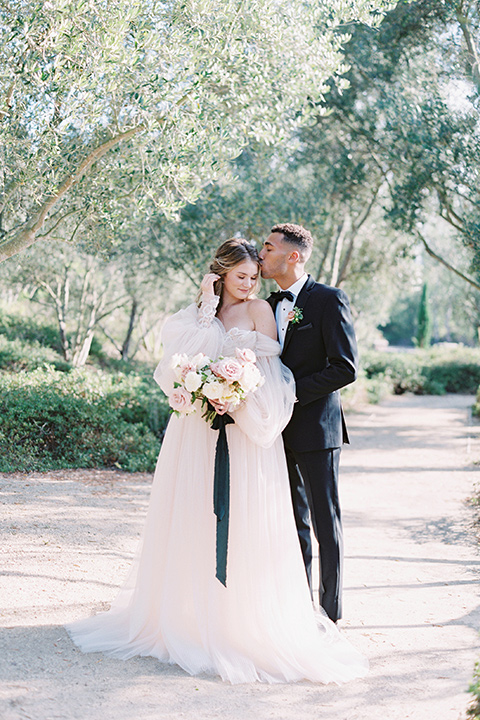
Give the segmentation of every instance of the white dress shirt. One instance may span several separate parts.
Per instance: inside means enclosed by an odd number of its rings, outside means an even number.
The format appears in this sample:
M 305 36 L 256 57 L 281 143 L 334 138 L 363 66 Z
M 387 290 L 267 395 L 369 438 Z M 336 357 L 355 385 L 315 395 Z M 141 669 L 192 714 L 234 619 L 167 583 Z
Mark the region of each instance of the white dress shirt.
M 289 312 L 292 311 L 295 306 L 297 298 L 308 278 L 307 273 L 304 273 L 296 282 L 286 289 L 294 295 L 293 300 L 283 299 L 277 304 L 275 313 L 279 342 L 282 348 L 284 344 L 285 336 L 289 322 L 288 317 Z

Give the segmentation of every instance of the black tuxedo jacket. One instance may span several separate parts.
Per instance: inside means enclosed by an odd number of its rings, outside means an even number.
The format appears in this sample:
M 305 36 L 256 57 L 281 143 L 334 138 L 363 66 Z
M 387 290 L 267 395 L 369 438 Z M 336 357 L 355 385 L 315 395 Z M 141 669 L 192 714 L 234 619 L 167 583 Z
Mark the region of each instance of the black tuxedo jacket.
M 297 323 L 289 323 L 281 356 L 282 362 L 291 369 L 295 379 L 297 400 L 292 417 L 283 434 L 286 445 L 295 451 L 302 452 L 338 447 L 349 440 L 340 400 L 339 389 L 354 381 L 357 374 L 358 355 L 348 298 L 342 290 L 317 283 L 309 276 L 296 301 L 296 307 L 301 308 L 304 317 Z

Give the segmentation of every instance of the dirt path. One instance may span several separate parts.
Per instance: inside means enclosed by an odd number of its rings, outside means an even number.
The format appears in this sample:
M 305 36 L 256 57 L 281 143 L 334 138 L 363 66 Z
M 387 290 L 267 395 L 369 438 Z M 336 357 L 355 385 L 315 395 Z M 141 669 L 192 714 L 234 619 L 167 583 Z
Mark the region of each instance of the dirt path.
M 472 426 L 468 409 L 474 398 L 463 396 L 438 397 L 399 397 L 348 418 L 354 444 L 343 452 L 341 489 L 346 539 L 345 619 L 340 626 L 348 638 L 368 655 L 372 667 L 368 677 L 342 687 L 307 684 L 229 686 L 214 678 L 191 678 L 176 667 L 165 667 L 149 657 L 122 662 L 97 654 L 84 656 L 72 645 L 61 624 L 107 605 L 125 574 L 141 528 L 148 498 L 149 476 L 80 471 L 26 476 L 0 476 L 6 519 L 1 528 L 2 568 L 0 590 L 2 617 L 0 633 L 0 719 L 5 720 L 164 720 L 227 720 L 458 720 L 464 718 L 474 661 L 480 657 L 478 634 L 480 627 L 479 591 L 480 558 L 472 525 L 472 512 L 465 501 L 479 476 L 474 461 L 480 459 L 479 426 Z

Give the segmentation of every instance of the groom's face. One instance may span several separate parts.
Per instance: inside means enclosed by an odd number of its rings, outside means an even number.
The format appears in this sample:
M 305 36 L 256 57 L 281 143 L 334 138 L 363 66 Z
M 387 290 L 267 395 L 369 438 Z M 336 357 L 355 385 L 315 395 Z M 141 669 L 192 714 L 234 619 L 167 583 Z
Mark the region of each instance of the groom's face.
M 288 271 L 288 266 L 287 259 L 291 253 L 292 249 L 284 240 L 282 233 L 275 232 L 269 235 L 265 241 L 262 249 L 259 254 L 261 262 L 261 276 L 265 279 L 275 279 L 283 277 Z

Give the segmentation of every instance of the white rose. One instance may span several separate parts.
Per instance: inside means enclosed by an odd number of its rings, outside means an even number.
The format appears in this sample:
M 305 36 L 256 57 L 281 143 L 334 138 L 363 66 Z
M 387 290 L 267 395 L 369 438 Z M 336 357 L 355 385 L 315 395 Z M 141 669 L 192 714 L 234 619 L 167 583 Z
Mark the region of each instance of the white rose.
M 201 368 L 210 363 L 210 359 L 205 354 L 200 352 L 191 359 L 191 363 L 197 368 L 197 370 Z
M 172 357 L 170 362 L 170 366 L 173 370 L 176 381 L 181 381 L 182 377 L 182 368 L 188 360 L 187 356 L 183 353 L 175 353 Z
M 190 392 L 194 392 L 199 389 L 202 383 L 202 379 L 200 375 L 196 372 L 191 371 L 185 376 L 184 383 L 186 390 Z
M 183 353 L 176 353 L 171 356 L 170 366 L 173 368 L 178 366 L 182 364 L 187 360 L 187 356 Z
M 260 372 L 256 366 L 250 363 L 245 365 L 243 374 L 240 381 L 241 386 L 246 393 L 252 392 L 258 387 L 263 384 L 263 378 Z
M 220 382 L 214 381 L 205 384 L 203 388 L 203 393 L 207 399 L 212 400 L 220 400 L 224 393 L 224 385 Z

